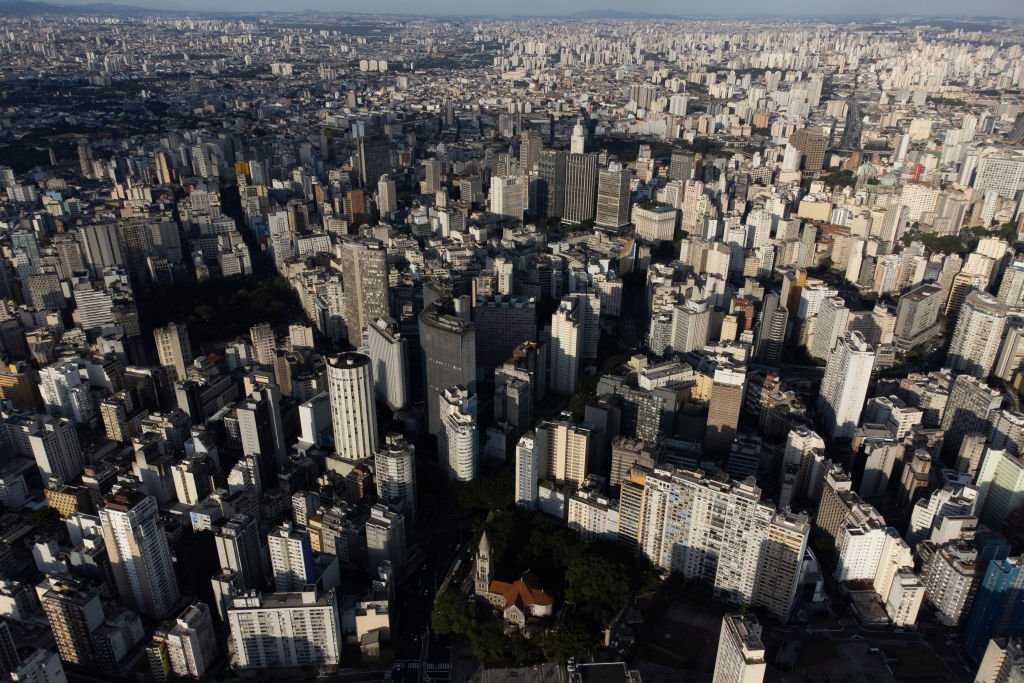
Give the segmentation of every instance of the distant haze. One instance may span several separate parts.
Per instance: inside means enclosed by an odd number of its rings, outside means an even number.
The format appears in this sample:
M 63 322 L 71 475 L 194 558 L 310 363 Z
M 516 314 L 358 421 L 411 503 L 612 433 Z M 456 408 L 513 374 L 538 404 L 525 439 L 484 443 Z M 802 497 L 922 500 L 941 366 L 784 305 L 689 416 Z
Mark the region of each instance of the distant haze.
M 317 10 L 335 12 L 370 12 L 433 15 L 561 16 L 589 10 L 614 9 L 697 17 L 835 17 L 947 16 L 966 18 L 984 16 L 1024 17 L 1024 3 L 1020 0 L 976 0 L 968 4 L 958 0 L 863 0 L 857 3 L 846 0 L 778 0 L 771 2 L 748 0 L 728 0 L 712 3 L 683 2 L 664 0 L 650 0 L 640 5 L 627 6 L 583 0 L 520 0 L 516 2 L 485 0 L 469 4 L 460 0 L 378 0 L 372 3 L 353 2 L 349 0 L 296 0 L 282 4 L 279 0 L 229 0 L 219 3 L 211 3 L 206 0 L 107 0 L 113 4 L 122 4 L 155 9 L 191 11 L 288 11 Z M 57 4 L 73 5 L 92 4 L 90 0 L 56 0 Z

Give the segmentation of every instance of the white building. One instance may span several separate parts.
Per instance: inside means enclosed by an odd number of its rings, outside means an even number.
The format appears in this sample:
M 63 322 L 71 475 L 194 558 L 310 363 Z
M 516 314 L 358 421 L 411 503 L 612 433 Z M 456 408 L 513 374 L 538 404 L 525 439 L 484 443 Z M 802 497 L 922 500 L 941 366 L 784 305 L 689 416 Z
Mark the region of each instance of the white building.
M 341 638 L 338 613 L 333 591 L 318 597 L 314 591 L 265 594 L 261 597 L 255 590 L 234 597 L 228 609 L 233 667 L 237 669 L 266 669 L 310 666 L 337 665 L 341 652 Z
M 875 359 L 875 352 L 859 332 L 852 332 L 839 339 L 828 357 L 825 374 L 821 385 L 818 407 L 828 435 L 834 438 L 850 438 L 854 435 L 864 404 Z
M 583 309 L 583 303 L 577 298 L 565 298 L 560 303 L 551 320 L 550 369 L 550 388 L 553 392 L 569 395 L 575 393 L 578 384 L 579 366 L 586 324 Z
M 538 502 L 538 483 L 541 473 L 541 464 L 538 450 L 536 446 L 534 433 L 530 432 L 520 437 L 516 447 L 515 494 L 515 502 L 518 507 L 526 509 L 536 509 Z
M 415 516 L 417 505 L 417 497 L 415 463 L 415 450 L 413 444 L 409 442 L 399 433 L 393 433 L 386 436 L 385 445 L 377 450 L 374 459 L 375 469 L 374 476 L 378 498 L 388 504 L 400 507 L 410 518 Z
M 366 328 L 366 351 L 371 360 L 373 380 L 377 399 L 383 401 L 394 411 L 406 407 L 409 401 L 408 364 L 408 340 L 402 336 L 395 321 L 389 317 L 372 320 Z
M 761 627 L 754 615 L 728 614 L 723 617 L 713 679 L 713 683 L 762 683 L 766 669 L 765 648 L 761 640 Z
M 439 397 L 440 407 L 440 430 L 438 434 L 438 451 L 441 462 L 446 464 L 449 478 L 459 481 L 471 481 L 476 478 L 479 465 L 480 447 L 477 423 L 477 397 L 464 387 L 457 385 L 445 389 Z
M 316 580 L 311 543 L 308 535 L 294 530 L 290 523 L 286 522 L 270 532 L 267 538 L 275 589 L 278 592 L 301 591 L 307 585 L 315 584 Z
M 951 339 L 947 362 L 947 366 L 955 372 L 966 373 L 984 380 L 991 372 L 998 356 L 1005 326 L 1010 312 L 1007 306 L 993 296 L 976 289 L 969 294 L 963 304 Z
M 327 365 L 328 387 L 331 401 L 332 419 L 336 453 L 344 460 L 361 460 L 373 457 L 378 445 L 375 401 L 370 357 L 354 352 L 345 352 L 328 358 Z
M 196 679 L 201 678 L 217 656 L 217 643 L 209 606 L 202 602 L 195 602 L 188 607 L 177 617 L 174 627 L 168 631 L 166 638 L 167 654 L 172 671 L 179 677 Z

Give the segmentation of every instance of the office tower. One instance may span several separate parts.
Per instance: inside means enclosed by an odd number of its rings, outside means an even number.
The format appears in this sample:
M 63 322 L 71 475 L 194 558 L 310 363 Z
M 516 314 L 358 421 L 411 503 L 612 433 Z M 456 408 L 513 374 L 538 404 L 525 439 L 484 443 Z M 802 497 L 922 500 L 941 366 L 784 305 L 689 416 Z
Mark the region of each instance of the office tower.
M 575 393 L 578 384 L 579 370 L 586 325 L 584 308 L 585 304 L 581 298 L 568 297 L 562 299 L 551 320 L 550 375 L 550 388 L 553 392 L 568 395 Z
M 994 376 L 1004 381 L 1012 383 L 1016 381 L 1024 367 L 1024 323 L 1014 320 L 1006 326 L 1006 333 L 1001 346 L 999 356 L 993 371 Z
M 528 510 L 536 509 L 538 501 L 538 483 L 542 474 L 542 464 L 540 460 L 540 454 L 535 442 L 535 435 L 531 432 L 521 436 L 516 446 L 515 463 L 515 502 L 518 507 Z
M 533 214 L 538 217 L 561 218 L 564 210 L 567 154 L 563 151 L 545 150 L 540 153 L 536 178 L 536 206 L 532 207 Z
M 263 322 L 255 325 L 250 328 L 250 337 L 252 345 L 254 357 L 257 363 L 264 367 L 268 367 L 274 364 L 276 344 L 276 338 L 272 327 L 269 323 Z
M 340 620 L 334 592 L 330 591 L 318 596 L 314 590 L 305 590 L 301 592 L 267 595 L 265 599 L 255 590 L 232 597 L 227 610 L 227 621 L 231 636 L 234 668 L 260 670 L 309 666 L 337 665 L 340 659 L 341 643 Z
M 534 445 L 537 460 L 540 467 L 538 480 L 548 480 L 558 482 L 564 482 L 576 487 L 582 486 L 589 471 L 589 462 L 592 433 L 589 428 L 578 426 L 566 421 L 553 422 L 546 421 L 539 424 L 535 430 Z
M 331 405 L 335 451 L 342 459 L 354 461 L 373 457 L 378 444 L 376 412 L 370 357 L 353 351 L 331 356 L 327 360 L 327 376 Z
M 171 671 L 178 677 L 196 679 L 201 678 L 217 658 L 217 642 L 209 606 L 202 602 L 197 601 L 188 606 L 176 618 L 173 627 L 166 633 L 166 647 Z
M 674 181 L 686 181 L 692 178 L 695 166 L 695 156 L 693 152 L 682 150 L 672 150 L 669 171 L 669 180 Z
M 515 223 L 521 223 L 528 202 L 527 193 L 527 188 L 522 175 L 505 175 L 492 177 L 489 193 L 489 212 Z
M 595 217 L 595 199 L 597 187 L 597 156 L 592 154 L 572 153 L 567 157 L 566 165 L 565 195 L 562 222 L 569 225 L 578 225 L 586 221 L 592 221 Z
M 377 184 L 377 201 L 378 209 L 382 217 L 389 218 L 398 210 L 396 186 L 394 181 L 387 175 L 381 175 Z
M 344 317 L 348 330 L 350 344 L 356 349 L 362 343 L 363 331 L 369 322 L 389 315 L 389 294 L 387 253 L 383 244 L 378 240 L 346 237 L 341 240 L 340 251 L 340 261 L 344 284 Z
M 351 226 L 360 226 L 366 221 L 367 215 L 367 206 L 366 195 L 363 190 L 350 190 L 344 195 L 345 217 Z
M 186 324 L 179 325 L 172 322 L 165 327 L 154 329 L 154 336 L 156 344 L 159 364 L 174 368 L 177 380 L 182 381 L 186 379 L 186 371 L 193 358 Z
M 405 561 L 406 547 L 406 536 L 404 518 L 401 513 L 390 509 L 385 505 L 379 503 L 372 506 L 369 519 L 365 522 L 367 570 L 372 572 L 385 562 L 390 562 L 396 572 L 400 571 Z
M 242 513 L 237 513 L 221 525 L 213 527 L 212 531 L 221 569 L 236 572 L 243 588 L 261 588 L 264 581 L 263 553 L 257 520 L 253 517 Z
M 1024 161 L 1014 156 L 984 156 L 978 163 L 973 184 L 975 196 L 982 197 L 990 190 L 994 191 L 998 196 L 1007 199 L 1014 199 L 1020 191 L 1024 189 Z
M 672 328 L 670 345 L 674 353 L 685 353 L 702 350 L 707 343 L 711 311 L 706 300 L 687 299 L 673 306 L 672 313 Z
M 286 522 L 271 531 L 267 537 L 268 548 L 270 556 L 275 592 L 289 592 L 302 591 L 303 587 L 316 583 L 313 555 L 309 535 L 293 529 L 290 523 Z
M 528 175 L 538 163 L 542 147 L 542 143 L 540 135 L 535 131 L 522 131 L 520 138 L 519 166 L 521 171 L 524 175 Z
M 762 683 L 766 668 L 765 648 L 761 640 L 761 627 L 754 615 L 734 614 L 727 614 L 723 618 L 712 683 Z
M 864 403 L 875 359 L 874 351 L 859 332 L 852 332 L 839 339 L 829 355 L 818 401 L 818 408 L 826 433 L 833 438 L 851 438 L 857 426 Z
M 517 346 L 524 342 L 534 341 L 537 337 L 537 322 L 536 301 L 531 297 L 498 295 L 477 298 L 474 308 L 474 322 L 476 326 L 477 354 L 478 366 L 488 371 L 494 369 L 507 360 Z
M 92 633 L 104 624 L 105 616 L 99 591 L 92 585 L 69 574 L 49 574 L 38 586 L 36 590 L 43 612 L 47 619 L 61 660 L 66 663 L 87 667 L 98 666 L 98 655 Z
M 284 464 L 286 458 L 285 439 L 281 405 L 281 395 L 277 385 L 272 383 L 258 383 L 245 400 L 236 408 L 236 412 L 243 457 L 254 459 L 259 468 L 257 489 L 262 492 L 262 482 L 270 482 Z
M 421 184 L 421 194 L 434 195 L 441 187 L 443 170 L 441 160 L 434 158 L 422 160 L 425 177 Z
M 577 121 L 573 128 L 570 140 L 570 150 L 572 154 L 583 154 L 585 149 L 586 135 L 582 121 L 578 120 Z
M 745 367 L 728 367 L 723 364 L 717 367 L 714 372 L 710 397 L 708 401 L 709 408 L 704 439 L 704 449 L 706 453 L 721 456 L 728 453 L 736 435 L 741 409 L 743 404 L 746 382 Z
M 926 341 L 938 331 L 938 322 L 943 313 L 945 293 L 943 289 L 934 283 L 924 283 L 899 297 L 894 335 L 899 348 L 908 350 Z
M 1024 460 L 1005 450 L 991 449 L 987 449 L 976 479 L 978 494 L 975 508 L 977 516 L 982 523 L 996 530 L 1002 529 L 1010 514 L 1024 503 Z
M 994 411 L 998 410 L 1002 402 L 1002 394 L 971 374 L 959 375 L 953 380 L 940 425 L 944 432 L 943 450 L 947 455 L 958 455 L 966 436 L 973 433 L 988 434 L 995 416 Z
M 391 171 L 390 144 L 385 137 L 377 135 L 359 137 L 357 146 L 360 187 L 370 188 L 375 179 L 379 179 Z
M 412 443 L 408 442 L 401 433 L 391 433 L 386 436 L 384 445 L 376 451 L 374 458 L 375 469 L 374 474 L 378 499 L 393 508 L 402 510 L 410 522 L 415 518 L 417 509 L 417 499 L 415 449 Z
M 51 477 L 63 483 L 70 483 L 76 480 L 82 472 L 86 460 L 78 439 L 75 423 L 64 418 L 53 418 L 46 416 L 35 422 L 33 427 L 28 433 L 27 438 L 29 450 L 36 463 L 45 487 Z
M 100 521 L 116 584 L 122 603 L 143 615 L 156 619 L 165 618 L 178 601 L 179 593 L 167 540 L 161 523 L 156 498 L 135 492 L 120 492 L 111 497 L 100 512 Z
M 60 362 L 43 367 L 39 371 L 39 390 L 48 413 L 53 416 L 69 418 L 80 424 L 93 424 L 97 418 L 95 402 L 88 381 L 81 376 L 80 363 L 70 359 L 66 362 Z
M 827 139 L 824 131 L 819 128 L 803 128 L 798 130 L 790 136 L 789 143 L 796 149 L 800 151 L 803 157 L 801 167 L 804 175 L 814 175 L 822 170 L 827 146 Z
M 814 330 L 813 340 L 809 352 L 813 358 L 827 359 L 834 346 L 836 341 L 846 333 L 850 312 L 842 298 L 838 297 L 829 297 L 822 301 L 818 309 Z
M 1016 260 L 1008 266 L 1003 274 L 998 291 L 997 297 L 1000 301 L 1008 306 L 1018 308 L 1024 306 L 1024 261 Z
M 442 298 L 425 306 L 419 318 L 419 330 L 425 368 L 426 396 L 429 432 L 437 436 L 440 429 L 440 398 L 445 389 L 451 386 L 459 385 L 474 393 L 476 388 L 476 329 L 473 323 L 458 313 L 463 309 L 462 302 L 456 302 L 449 298 Z
M 407 338 L 403 336 L 396 321 L 391 316 L 374 319 L 367 325 L 366 342 L 367 354 L 371 360 L 371 366 L 376 398 L 387 404 L 391 410 L 396 411 L 405 408 L 409 401 L 409 351 Z
M 477 423 L 477 397 L 464 387 L 457 385 L 445 389 L 440 398 L 440 430 L 438 434 L 438 451 L 440 463 L 447 468 L 449 478 L 459 481 L 471 481 L 476 478 L 479 465 L 480 444 Z
M 984 379 L 991 373 L 996 361 L 1009 312 L 1008 307 L 997 299 L 982 291 L 975 290 L 968 295 L 962 307 L 951 339 L 947 365 L 953 371 L 965 373 Z
M 968 655 L 976 661 L 981 659 L 990 639 L 1024 636 L 1024 557 L 1009 557 L 990 562 L 978 590 L 965 627 L 963 643 Z
M 600 227 L 612 228 L 616 229 L 629 224 L 630 182 L 630 171 L 619 164 L 612 163 L 607 169 L 602 169 L 599 173 L 595 224 Z

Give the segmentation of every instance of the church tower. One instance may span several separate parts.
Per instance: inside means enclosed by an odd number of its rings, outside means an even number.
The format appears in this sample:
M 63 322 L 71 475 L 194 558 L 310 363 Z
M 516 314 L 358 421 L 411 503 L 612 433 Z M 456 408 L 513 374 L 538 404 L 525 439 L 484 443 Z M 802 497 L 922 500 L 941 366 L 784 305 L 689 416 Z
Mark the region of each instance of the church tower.
M 475 594 L 482 595 L 488 593 L 493 574 L 492 559 L 493 554 L 485 531 L 481 538 L 475 562 Z

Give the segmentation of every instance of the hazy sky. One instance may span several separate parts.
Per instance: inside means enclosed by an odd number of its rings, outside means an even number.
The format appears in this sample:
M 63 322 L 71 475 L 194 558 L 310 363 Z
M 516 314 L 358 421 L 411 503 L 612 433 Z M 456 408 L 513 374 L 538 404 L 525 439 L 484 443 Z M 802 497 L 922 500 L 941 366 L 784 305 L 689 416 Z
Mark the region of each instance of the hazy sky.
M 480 0 L 467 2 L 463 0 L 376 0 L 370 3 L 351 0 L 224 0 L 215 3 L 207 0 L 104 0 L 120 4 L 167 9 L 195 10 L 290 11 L 308 9 L 336 11 L 427 14 L 527 16 L 534 15 L 564 15 L 583 10 L 612 8 L 693 16 L 782 16 L 811 17 L 834 16 L 884 16 L 903 15 L 926 16 L 997 16 L 1024 17 L 1024 2 L 1020 0 L 890 0 L 722 0 L 715 2 L 681 2 L 677 0 L 648 0 L 642 3 L 623 3 L 618 0 Z M 50 0 L 64 5 L 85 4 L 101 0 Z

